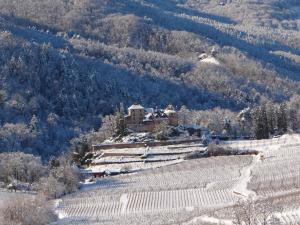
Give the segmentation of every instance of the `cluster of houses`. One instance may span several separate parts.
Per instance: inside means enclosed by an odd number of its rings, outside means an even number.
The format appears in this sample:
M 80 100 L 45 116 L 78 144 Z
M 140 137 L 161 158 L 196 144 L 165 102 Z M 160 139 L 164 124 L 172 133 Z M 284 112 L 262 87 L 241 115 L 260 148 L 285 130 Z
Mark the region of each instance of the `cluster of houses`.
M 172 105 L 168 105 L 165 109 L 151 108 L 146 108 L 139 104 L 132 104 L 128 109 L 128 114 L 124 117 L 125 122 L 125 126 L 129 129 L 135 132 L 155 132 L 155 130 L 160 130 L 162 126 L 171 126 L 175 127 L 179 126 L 179 115 L 178 111 L 176 111 Z M 207 128 L 197 125 L 190 125 L 184 124 L 183 127 L 184 130 L 187 130 L 190 135 L 195 135 L 200 136 L 204 134 L 208 134 L 209 130 Z
M 178 112 L 176 111 L 172 105 L 169 105 L 164 109 L 145 108 L 139 104 L 134 104 L 128 108 L 128 113 L 125 117 L 124 119 L 126 127 L 136 132 L 152 132 L 158 127 L 161 125 L 178 126 L 179 122 L 178 116 Z
M 162 125 L 177 126 L 179 125 L 179 118 L 178 113 L 174 108 L 172 105 L 168 105 L 165 109 L 151 108 L 146 108 L 139 104 L 134 104 L 128 108 L 128 115 L 125 116 L 125 123 L 126 127 L 136 132 L 152 132 L 158 127 Z

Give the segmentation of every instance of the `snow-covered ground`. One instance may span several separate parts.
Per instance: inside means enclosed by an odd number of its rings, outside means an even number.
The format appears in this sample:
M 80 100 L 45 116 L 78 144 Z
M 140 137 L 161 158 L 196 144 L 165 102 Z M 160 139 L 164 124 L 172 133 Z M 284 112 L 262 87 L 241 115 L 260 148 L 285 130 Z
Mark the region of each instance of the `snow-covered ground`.
M 0 207 L 2 207 L 5 202 L 6 201 L 10 198 L 11 194 L 12 193 L 1 191 L 0 192 Z
M 98 181 L 93 187 L 63 198 L 56 209 L 69 221 L 65 223 L 62 219 L 59 224 L 67 224 L 75 221 L 79 224 L 187 224 L 231 224 L 232 218 L 231 212 L 221 216 L 217 212 L 225 212 L 241 198 L 245 199 L 254 195 L 255 199 L 265 200 L 274 197 L 283 208 L 282 213 L 273 214 L 284 224 L 300 224 L 300 218 L 299 210 L 300 206 L 300 135 L 286 135 L 276 139 L 256 141 L 239 141 L 225 142 L 226 145 L 243 149 L 255 149 L 261 151 L 260 155 L 254 156 L 224 156 L 184 161 L 178 164 L 166 166 L 137 173 L 105 178 Z
M 200 143 L 195 143 L 193 142 L 189 144 L 181 144 L 166 146 L 147 147 L 127 148 L 110 149 L 106 150 L 99 151 L 95 153 L 96 157 L 93 159 L 90 167 L 86 168 L 86 171 L 91 171 L 99 173 L 111 173 L 109 172 L 117 173 L 125 170 L 128 172 L 133 172 L 161 167 L 179 163 L 182 162 L 187 153 L 190 153 L 194 151 L 205 150 L 205 147 Z
M 233 190 L 234 193 L 240 195 L 245 198 L 249 198 L 249 196 L 256 196 L 256 193 L 248 188 L 248 183 L 250 182 L 251 178 L 251 172 L 254 167 L 256 164 L 260 159 L 260 154 L 253 157 L 253 160 L 250 165 L 245 167 L 240 170 L 241 179 L 239 179 L 239 180 L 234 187 Z
M 214 57 L 210 56 L 208 57 L 199 61 L 203 62 L 201 63 L 207 63 L 216 65 L 220 65 L 220 62 Z

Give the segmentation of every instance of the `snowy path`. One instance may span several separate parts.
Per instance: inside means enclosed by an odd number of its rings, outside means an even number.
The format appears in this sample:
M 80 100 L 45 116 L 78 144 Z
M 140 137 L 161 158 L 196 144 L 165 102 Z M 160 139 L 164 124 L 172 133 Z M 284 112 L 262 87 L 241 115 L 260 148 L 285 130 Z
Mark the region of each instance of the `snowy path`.
M 240 172 L 241 174 L 241 178 L 237 183 L 233 189 L 234 194 L 241 196 L 245 198 L 249 198 L 251 196 L 255 198 L 256 197 L 256 193 L 253 191 L 248 189 L 248 183 L 250 182 L 251 178 L 251 172 L 254 167 L 260 160 L 261 155 L 259 154 L 255 156 L 254 155 L 252 163 L 248 166 L 243 168 Z

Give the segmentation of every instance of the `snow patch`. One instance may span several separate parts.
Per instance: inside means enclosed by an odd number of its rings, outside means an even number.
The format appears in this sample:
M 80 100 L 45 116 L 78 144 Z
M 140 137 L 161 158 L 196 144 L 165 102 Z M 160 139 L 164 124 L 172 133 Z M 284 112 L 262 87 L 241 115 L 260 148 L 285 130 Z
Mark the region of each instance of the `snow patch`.
M 54 211 L 57 215 L 60 220 L 65 218 L 69 216 L 68 215 L 65 211 L 57 209 L 59 206 L 59 204 L 63 201 L 60 199 L 54 201 L 54 206 L 55 210 Z
M 200 62 L 212 64 L 216 65 L 220 65 L 220 62 L 215 58 L 211 56 L 208 57 L 204 59 L 200 60 Z
M 187 212 L 191 212 L 194 211 L 194 207 L 192 206 L 188 206 L 190 207 L 185 207 L 185 209 Z
M 123 194 L 120 199 L 120 202 L 122 206 L 121 210 L 121 214 L 122 212 L 124 214 L 126 211 L 127 206 L 128 202 L 128 195 L 127 194 Z

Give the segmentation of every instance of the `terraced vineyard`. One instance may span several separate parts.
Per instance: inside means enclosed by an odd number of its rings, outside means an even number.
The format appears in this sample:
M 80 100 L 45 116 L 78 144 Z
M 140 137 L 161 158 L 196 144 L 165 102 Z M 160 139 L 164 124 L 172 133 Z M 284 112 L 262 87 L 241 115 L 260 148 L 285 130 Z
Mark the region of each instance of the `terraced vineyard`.
M 140 173 L 107 178 L 100 180 L 96 186 L 90 190 L 81 192 L 64 198 L 59 205 L 58 210 L 62 215 L 67 215 L 67 218 L 88 219 L 92 221 L 98 218 L 104 219 L 105 218 L 109 221 L 115 221 L 114 218 L 125 217 L 134 217 L 141 214 L 150 215 L 162 213 L 169 215 L 182 212 L 192 213 L 198 210 L 203 210 L 218 207 L 222 207 L 228 204 L 233 204 L 235 200 L 235 196 L 231 189 L 239 178 L 240 175 L 239 170 L 252 162 L 252 156 L 234 156 L 230 157 L 220 157 L 187 161 L 183 162 L 179 164 L 146 171 Z
M 239 198 L 246 198 L 253 193 L 257 199 L 274 198 L 278 205 L 284 206 L 284 212 L 277 216 L 282 224 L 297 224 L 300 220 L 299 208 L 300 204 L 293 200 L 300 199 L 300 154 L 298 154 L 300 143 L 300 137 L 294 135 L 271 140 L 228 142 L 224 144 L 245 149 L 257 149 L 262 153 L 257 156 L 225 156 L 185 161 L 178 164 L 144 171 L 140 173 L 103 178 L 93 185 L 85 187 L 82 191 L 63 198 L 58 206 L 57 210 L 61 218 L 59 224 L 180 224 L 213 224 L 213 221 L 220 221 L 216 218 L 201 217 L 205 215 L 212 215 L 215 210 L 221 210 L 232 207 Z M 232 219 L 228 213 L 228 220 Z
M 204 151 L 205 149 L 202 143 L 199 143 L 199 140 L 191 140 L 190 144 L 181 144 L 165 146 L 154 146 L 150 148 L 141 147 L 129 148 L 125 148 L 121 147 L 112 149 L 105 149 L 99 150 L 94 152 L 94 157 L 90 167 L 86 168 L 87 173 L 101 173 L 110 174 L 111 172 L 116 173 L 122 173 L 121 171 L 133 172 L 147 169 L 156 168 L 173 164 L 176 164 L 182 161 L 186 154 L 190 153 L 196 150 Z
M 291 192 L 299 189 L 300 187 L 300 147 L 300 143 L 294 143 L 296 144 L 279 145 L 275 147 L 270 147 L 265 149 L 264 154 L 266 159 L 256 166 L 252 173 L 252 178 L 249 187 L 255 191 L 260 195 L 269 196 L 277 193 L 284 192 Z

